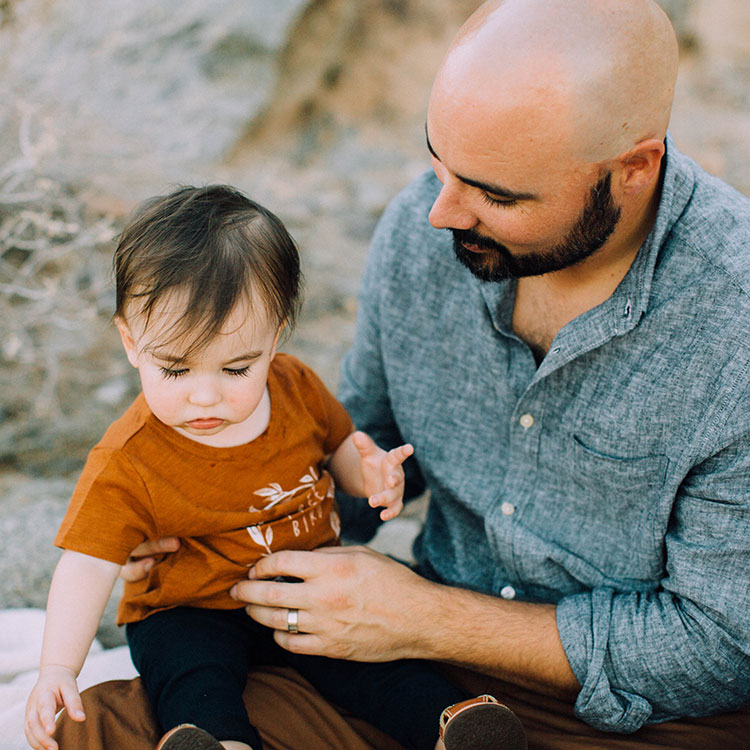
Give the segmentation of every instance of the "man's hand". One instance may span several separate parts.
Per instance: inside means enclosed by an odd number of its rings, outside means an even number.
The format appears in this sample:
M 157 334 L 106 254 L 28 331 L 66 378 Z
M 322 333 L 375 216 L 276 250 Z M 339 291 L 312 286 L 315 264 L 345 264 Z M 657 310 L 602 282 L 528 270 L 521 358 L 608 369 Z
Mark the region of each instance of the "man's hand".
M 155 556 L 176 551 L 179 547 L 179 539 L 175 537 L 167 537 L 157 540 L 148 540 L 142 543 L 132 551 L 127 563 L 121 568 L 120 577 L 127 582 L 136 582 L 145 578 L 155 562 Z
M 38 680 L 31 693 L 27 703 L 24 730 L 29 745 L 36 750 L 56 750 L 58 746 L 51 736 L 55 730 L 55 716 L 57 711 L 64 706 L 73 720 L 82 722 L 85 717 L 76 681 L 76 674 L 71 668 L 57 665 L 48 665 L 41 668 Z
M 246 610 L 253 619 L 275 630 L 274 638 L 283 648 L 296 653 L 317 654 L 360 661 L 382 661 L 417 656 L 413 648 L 423 624 L 421 607 L 439 586 L 419 577 L 407 567 L 369 549 L 360 547 L 329 547 L 311 551 L 282 551 L 263 558 L 249 572 L 250 580 L 241 582 L 231 590 L 234 598 L 251 603 Z M 288 609 L 299 610 L 299 634 L 288 633 Z M 278 576 L 292 576 L 303 580 L 302 584 L 268 580 Z
M 569 665 L 557 631 L 555 605 L 513 601 L 431 582 L 396 561 L 363 547 L 329 547 L 311 551 L 282 551 L 263 558 L 249 571 L 249 580 L 236 584 L 230 592 L 234 598 L 248 603 L 247 612 L 256 621 L 275 630 L 274 638 L 280 646 L 292 652 L 374 662 L 411 658 L 451 662 L 569 699 L 581 688 Z M 299 633 L 288 633 L 288 610 L 297 609 Z M 268 580 L 279 576 L 303 579 L 299 583 Z

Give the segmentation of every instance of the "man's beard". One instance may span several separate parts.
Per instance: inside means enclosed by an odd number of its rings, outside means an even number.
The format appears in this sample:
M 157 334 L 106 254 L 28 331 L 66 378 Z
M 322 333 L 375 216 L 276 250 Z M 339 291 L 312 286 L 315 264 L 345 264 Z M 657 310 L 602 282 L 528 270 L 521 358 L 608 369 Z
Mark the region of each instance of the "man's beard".
M 611 173 L 607 173 L 591 189 L 587 203 L 573 228 L 562 241 L 548 250 L 520 255 L 512 255 L 507 247 L 472 230 L 451 229 L 455 253 L 459 261 L 481 280 L 497 282 L 507 279 L 551 273 L 574 265 L 589 257 L 602 247 L 614 230 L 620 218 L 621 210 L 614 202 L 611 191 Z M 482 252 L 473 252 L 463 245 L 476 245 Z

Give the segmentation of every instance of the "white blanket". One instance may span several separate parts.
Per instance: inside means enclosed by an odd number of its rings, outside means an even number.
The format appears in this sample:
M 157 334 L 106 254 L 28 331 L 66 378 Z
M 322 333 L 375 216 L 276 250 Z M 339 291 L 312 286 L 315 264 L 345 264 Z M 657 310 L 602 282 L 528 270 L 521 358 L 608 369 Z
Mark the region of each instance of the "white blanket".
M 0 610 L 0 750 L 28 750 L 23 730 L 25 705 L 28 695 L 36 680 L 44 625 L 44 611 L 35 609 Z M 114 679 L 129 679 L 137 675 L 126 646 L 104 651 L 98 642 L 94 642 L 78 680 L 80 690 L 103 681 Z

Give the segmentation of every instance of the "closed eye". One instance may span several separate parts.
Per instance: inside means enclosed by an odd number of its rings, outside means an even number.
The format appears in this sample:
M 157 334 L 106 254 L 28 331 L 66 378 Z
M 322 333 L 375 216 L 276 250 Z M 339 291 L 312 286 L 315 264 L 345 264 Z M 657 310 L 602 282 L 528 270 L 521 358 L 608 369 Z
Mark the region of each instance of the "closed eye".
M 239 368 L 223 368 L 223 372 L 229 375 L 239 377 L 246 377 L 248 374 L 250 369 L 250 365 Z
M 495 206 L 511 207 L 516 205 L 519 202 L 515 199 L 503 199 L 495 198 L 483 191 L 480 193 L 484 202 L 490 205 Z
M 176 379 L 181 376 L 189 372 L 189 368 L 175 369 L 163 367 L 159 367 L 160 370 L 165 379 Z

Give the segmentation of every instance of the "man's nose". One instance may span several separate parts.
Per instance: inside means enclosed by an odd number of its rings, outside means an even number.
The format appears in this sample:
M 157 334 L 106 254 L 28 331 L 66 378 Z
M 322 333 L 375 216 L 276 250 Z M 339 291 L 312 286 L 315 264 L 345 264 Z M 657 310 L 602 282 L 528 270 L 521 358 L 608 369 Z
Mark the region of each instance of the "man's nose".
M 470 229 L 475 227 L 479 221 L 473 212 L 466 208 L 463 202 L 465 198 L 462 186 L 454 184 L 454 180 L 449 178 L 444 183 L 440 192 L 429 213 L 429 221 L 435 227 L 441 229 Z

